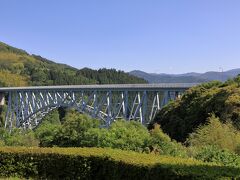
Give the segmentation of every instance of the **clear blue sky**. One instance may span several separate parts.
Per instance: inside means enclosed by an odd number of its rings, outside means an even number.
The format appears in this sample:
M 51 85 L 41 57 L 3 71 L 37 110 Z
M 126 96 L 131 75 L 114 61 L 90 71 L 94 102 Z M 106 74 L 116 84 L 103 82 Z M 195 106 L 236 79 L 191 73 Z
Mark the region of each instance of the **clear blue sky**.
M 225 70 L 236 68 L 240 68 L 240 0 L 37 0 L 0 0 L 0 40 L 13 46 L 27 50 L 30 53 L 37 54 L 61 63 L 65 63 L 78 68 L 87 67 L 96 69 L 104 67 L 120 69 L 126 71 L 138 69 L 148 72 L 163 73 L 180 73 L 193 71 L 200 72 L 211 70 L 219 71 L 219 66 Z

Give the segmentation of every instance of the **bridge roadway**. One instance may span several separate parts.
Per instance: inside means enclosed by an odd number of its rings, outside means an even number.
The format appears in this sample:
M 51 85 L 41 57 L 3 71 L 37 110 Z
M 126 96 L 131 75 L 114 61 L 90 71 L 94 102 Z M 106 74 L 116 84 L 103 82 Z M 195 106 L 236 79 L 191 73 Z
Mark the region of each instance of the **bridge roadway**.
M 167 89 L 171 90 L 172 89 L 185 90 L 191 87 L 198 85 L 200 83 L 159 83 L 157 84 L 113 84 L 93 85 L 71 85 L 51 86 L 38 86 L 18 87 L 4 87 L 0 88 L 0 92 L 4 93 L 5 92 L 15 91 L 22 90 L 26 91 L 41 90 L 89 90 L 115 90 L 119 91 L 130 90 L 154 90 L 152 91 L 158 90 L 162 90 Z
M 53 86 L 42 86 L 20 87 L 4 87 L 0 88 L 0 103 L 4 102 L 4 96 L 7 97 L 7 110 L 5 123 L 5 127 L 11 129 L 12 127 L 35 128 L 41 123 L 45 115 L 46 115 L 54 109 L 60 107 L 74 108 L 80 112 L 88 114 L 94 118 L 102 119 L 104 126 L 108 126 L 117 119 L 134 120 L 141 122 L 143 124 L 147 124 L 152 121 L 157 112 L 158 111 L 171 100 L 174 100 L 180 96 L 186 90 L 191 87 L 198 85 L 197 83 L 162 83 L 160 84 L 116 84 L 94 85 L 75 85 Z

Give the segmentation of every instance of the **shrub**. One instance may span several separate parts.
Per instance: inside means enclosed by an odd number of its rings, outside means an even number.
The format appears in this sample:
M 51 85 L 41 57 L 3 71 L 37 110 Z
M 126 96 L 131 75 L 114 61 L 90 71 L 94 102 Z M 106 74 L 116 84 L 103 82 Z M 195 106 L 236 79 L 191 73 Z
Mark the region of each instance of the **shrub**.
M 48 122 L 44 122 L 36 129 L 35 133 L 40 142 L 39 145 L 42 147 L 51 147 L 55 145 L 56 144 L 55 139 L 55 138 L 57 135 L 61 126 L 57 124 L 52 124 Z
M 58 146 L 65 147 L 80 147 L 82 146 L 82 142 L 84 139 L 85 138 L 84 135 L 87 130 L 91 128 L 95 128 L 100 126 L 100 124 L 99 120 L 93 119 L 86 115 L 82 114 L 80 114 L 74 111 L 69 111 L 71 112 L 68 112 L 64 119 L 64 122 L 58 132 L 55 134 L 54 139 L 54 144 Z
M 240 132 L 234 128 L 232 124 L 228 122 L 226 123 L 221 123 L 219 119 L 213 115 L 208 119 L 208 120 L 207 124 L 199 127 L 200 128 L 197 128 L 195 132 L 191 133 L 187 141 L 187 143 L 191 146 L 202 147 L 208 145 L 214 145 L 222 149 L 227 149 L 233 152 L 236 152 L 240 144 Z
M 3 128 L 1 128 L 0 131 L 0 141 L 2 141 L 1 145 L 12 146 L 26 146 L 30 147 L 34 146 L 38 146 L 39 142 L 37 138 L 35 136 L 34 132 L 29 130 L 29 131 L 24 130 L 20 129 L 12 129 L 12 131 L 10 132 Z
M 143 151 L 143 150 L 147 145 L 150 138 L 147 128 L 140 124 L 139 122 L 131 121 L 118 120 L 118 121 L 112 123 L 109 129 L 105 129 L 93 128 L 88 130 L 85 135 L 85 146 L 106 147 L 116 148 L 121 149 L 139 151 Z
M 95 120 L 85 115 L 79 114 L 74 111 L 68 111 L 63 121 L 64 123 L 61 125 L 50 119 L 49 118 L 43 121 L 41 125 L 37 128 L 35 132 L 40 141 L 40 147 L 50 147 L 54 146 L 67 147 L 108 147 L 141 152 L 143 151 L 148 152 L 153 151 L 162 154 L 185 157 L 186 155 L 185 151 L 182 145 L 175 142 L 171 140 L 169 136 L 163 133 L 159 126 L 156 126 L 156 128 L 149 132 L 146 127 L 139 123 L 140 122 L 132 121 L 118 120 L 112 123 L 109 128 L 99 128 L 100 123 L 99 120 Z
M 47 179 L 105 179 L 107 180 L 114 179 L 118 180 L 123 179 L 146 179 L 150 180 L 161 179 L 206 179 L 235 178 L 240 177 L 240 169 L 236 167 L 225 166 L 209 163 L 205 163 L 195 160 L 164 156 L 158 156 L 150 154 L 134 153 L 136 152 L 109 149 L 93 148 L 0 148 L 0 176 L 3 177 L 15 176 L 22 178 Z
M 0 147 L 5 146 L 5 142 L 2 140 L 0 140 Z
M 214 146 L 205 146 L 200 149 L 195 156 L 195 158 L 201 160 L 205 162 L 211 162 L 218 163 L 223 165 L 234 166 L 240 167 L 240 156 L 234 153 L 230 152 L 226 150 L 220 149 L 218 147 Z
M 164 134 L 164 133 L 158 124 L 155 124 L 153 129 L 151 130 L 150 131 L 151 138 L 149 142 L 149 144 L 150 150 L 156 153 L 174 156 L 187 157 L 186 148 L 181 144 L 171 140 L 171 138 L 166 134 Z

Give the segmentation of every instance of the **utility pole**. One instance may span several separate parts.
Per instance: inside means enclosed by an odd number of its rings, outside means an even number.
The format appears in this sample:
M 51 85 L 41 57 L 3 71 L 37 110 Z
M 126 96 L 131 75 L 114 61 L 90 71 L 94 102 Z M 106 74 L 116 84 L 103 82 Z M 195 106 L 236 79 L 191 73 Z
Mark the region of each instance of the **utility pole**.
M 220 78 L 222 82 L 224 81 L 223 78 L 223 68 L 221 67 L 219 67 L 220 73 Z

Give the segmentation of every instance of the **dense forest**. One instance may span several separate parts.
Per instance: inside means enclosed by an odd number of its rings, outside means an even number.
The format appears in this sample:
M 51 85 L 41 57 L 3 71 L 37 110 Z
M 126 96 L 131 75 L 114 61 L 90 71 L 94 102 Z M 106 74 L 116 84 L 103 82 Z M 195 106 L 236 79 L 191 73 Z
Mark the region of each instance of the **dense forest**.
M 140 83 L 146 83 L 146 81 L 142 79 L 128 74 L 122 71 L 118 71 L 114 69 L 104 69 L 94 70 L 86 68 L 79 70 L 70 66 L 63 64 L 56 63 L 40 56 L 28 54 L 26 51 L 12 47 L 4 43 L 0 42 L 0 86 L 25 86 L 34 85 L 32 86 L 41 85 L 64 85 L 97 84 L 105 84 Z

